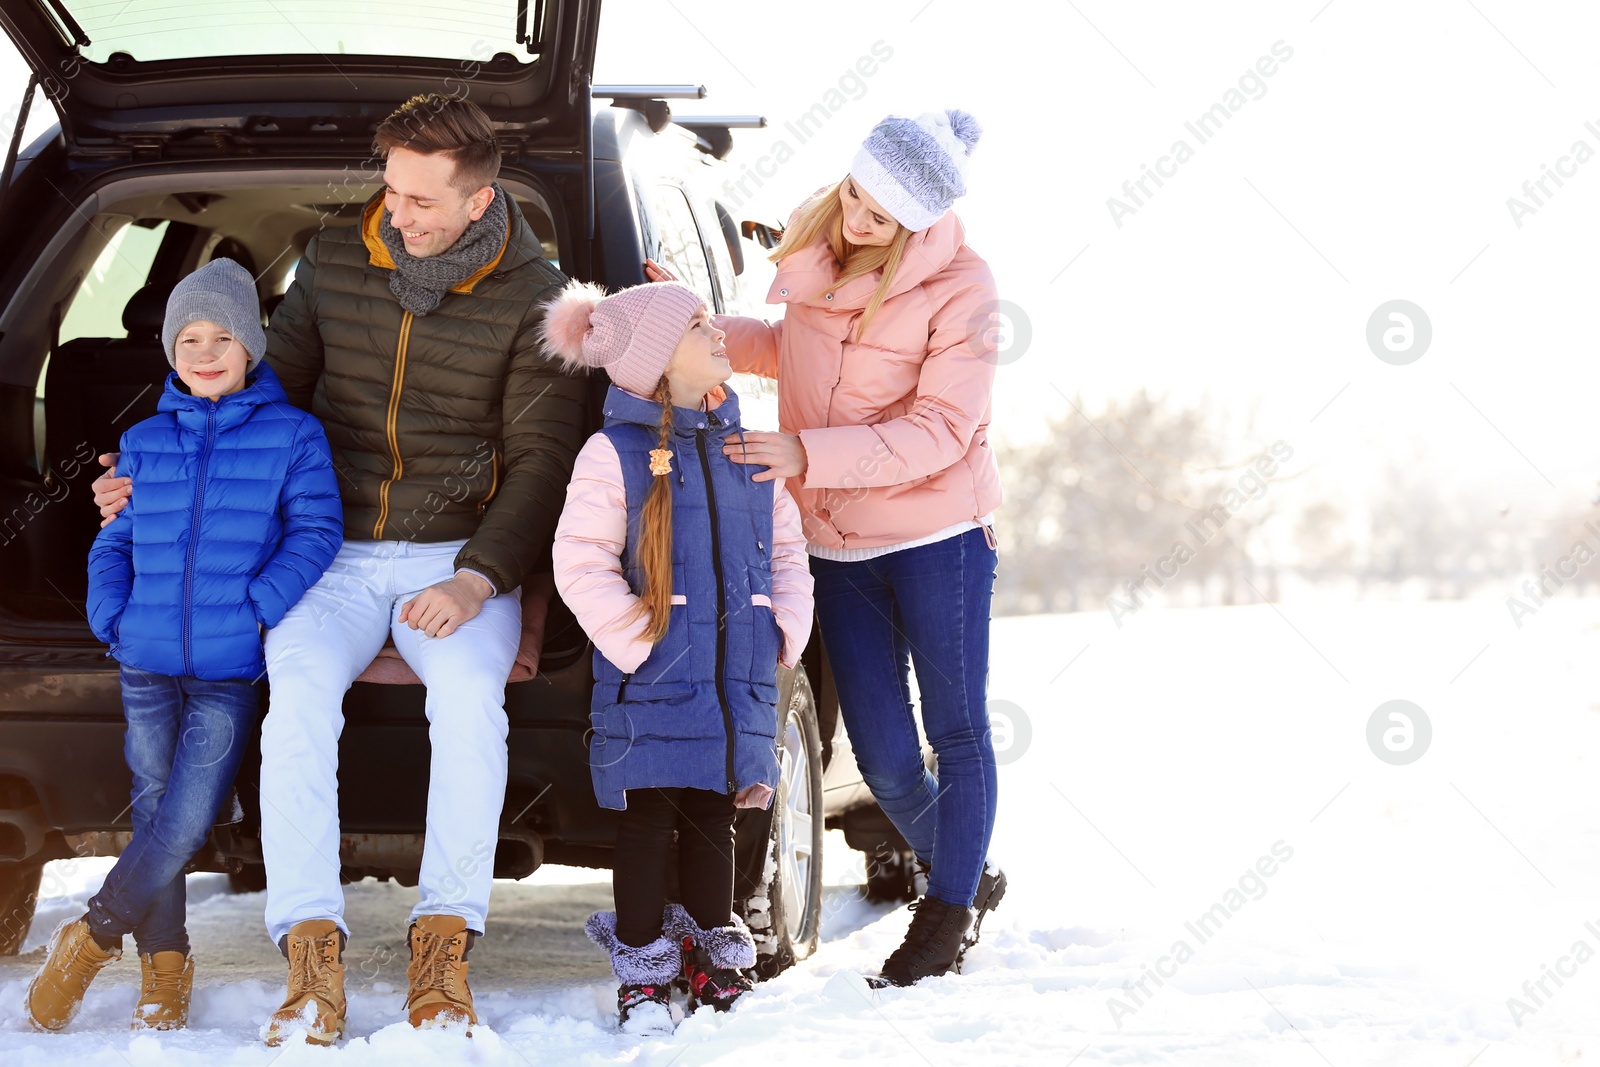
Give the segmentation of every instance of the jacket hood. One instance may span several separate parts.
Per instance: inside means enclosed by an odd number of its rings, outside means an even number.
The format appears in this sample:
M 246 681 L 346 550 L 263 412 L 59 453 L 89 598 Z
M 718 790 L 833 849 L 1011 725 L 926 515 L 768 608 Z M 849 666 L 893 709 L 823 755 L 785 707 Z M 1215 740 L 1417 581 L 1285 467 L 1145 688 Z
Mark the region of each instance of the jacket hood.
M 180 425 L 186 429 L 204 432 L 209 411 L 214 408 L 218 426 L 225 427 L 242 420 L 254 407 L 289 402 L 276 373 L 264 361 L 247 374 L 245 387 L 238 392 L 221 397 L 215 401 L 195 396 L 188 391 L 176 371 L 169 372 L 158 406 L 158 412 L 175 414 Z
M 802 304 L 833 310 L 861 310 L 870 302 L 879 282 L 881 272 L 876 271 L 855 279 L 836 289 L 831 288 L 840 271 L 827 242 L 820 240 L 781 260 L 766 301 L 773 304 Z M 912 290 L 947 268 L 965 244 L 965 228 L 953 211 L 947 213 L 928 229 L 912 234 L 908 240 L 903 259 L 886 296 L 891 298 Z
M 626 423 L 641 425 L 653 430 L 660 425 L 661 406 L 657 401 L 640 397 L 612 384 L 606 395 L 603 409 L 607 424 Z M 712 412 L 717 416 L 717 429 L 725 431 L 739 426 L 740 415 L 737 394 L 726 384 L 708 394 Z M 674 405 L 673 411 L 675 432 L 688 437 L 708 426 L 707 411 Z

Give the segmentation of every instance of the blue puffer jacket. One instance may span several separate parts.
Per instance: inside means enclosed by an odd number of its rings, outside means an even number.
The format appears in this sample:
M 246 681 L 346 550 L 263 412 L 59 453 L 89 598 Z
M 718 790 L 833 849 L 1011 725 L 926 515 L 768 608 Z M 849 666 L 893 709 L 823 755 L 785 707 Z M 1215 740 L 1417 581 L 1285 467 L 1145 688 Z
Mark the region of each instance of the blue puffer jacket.
M 637 669 L 626 675 L 597 650 L 593 660 L 591 770 L 598 803 L 604 808 L 623 809 L 625 789 L 689 787 L 733 794 L 753 783 L 777 787 L 776 728 L 777 668 L 782 636 L 772 608 L 773 486 L 751 478 L 761 467 L 737 465 L 721 454 L 725 438 L 738 427 L 738 398 L 729 391 L 726 399 L 711 413 L 676 407 L 672 442 L 673 540 L 674 604 L 666 634 Z M 616 448 L 624 474 L 629 520 L 621 568 L 634 592 L 642 594 L 646 582 L 637 561 L 638 518 L 653 480 L 647 454 L 657 446 L 660 406 L 612 386 L 606 398 L 604 432 Z
M 248 376 L 245 389 L 213 402 L 190 395 L 175 373 L 169 375 L 155 416 L 130 428 L 122 437 L 118 473 L 132 478 L 133 495 L 124 511 L 98 534 L 89 556 L 88 612 L 92 629 L 120 662 L 146 671 L 214 680 L 259 678 L 266 670 L 258 624 L 274 627 L 329 566 L 342 543 L 343 517 L 330 448 L 316 418 L 290 404 L 273 370 L 261 364 Z

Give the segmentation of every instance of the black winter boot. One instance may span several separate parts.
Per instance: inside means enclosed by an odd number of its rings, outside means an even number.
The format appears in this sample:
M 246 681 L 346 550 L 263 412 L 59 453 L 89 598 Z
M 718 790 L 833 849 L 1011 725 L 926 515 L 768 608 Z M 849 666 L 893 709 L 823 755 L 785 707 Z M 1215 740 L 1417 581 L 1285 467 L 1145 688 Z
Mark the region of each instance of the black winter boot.
M 979 941 L 982 921 L 987 914 L 998 907 L 1007 890 L 1008 880 L 1003 870 L 993 863 L 986 861 L 975 892 L 973 905 L 974 919 L 971 927 L 965 936 L 956 960 L 950 969 L 959 972 L 967 950 Z M 930 870 L 929 864 L 917 861 L 916 865 L 924 891 Z
M 691 1013 L 703 1002 L 717 1011 L 726 1011 L 738 997 L 754 987 L 747 971 L 755 964 L 755 948 L 752 936 L 740 918 L 732 917 L 729 925 L 710 929 L 702 929 L 680 905 L 672 904 L 667 907 L 666 930 L 677 939 L 681 948 L 682 978 L 688 988 L 688 1009 Z
M 619 1028 L 633 1034 L 671 1034 L 674 1028 L 670 1008 L 671 985 L 679 970 L 680 956 L 677 942 L 665 934 L 645 946 L 630 946 L 620 941 L 616 934 L 616 916 L 614 912 L 596 912 L 585 922 L 585 932 L 590 939 L 609 953 L 614 974 L 620 983 L 617 1000 Z
M 964 945 L 963 937 L 974 921 L 971 909 L 930 897 L 925 897 L 909 906 L 915 912 L 906 938 L 885 962 L 880 975 L 868 977 L 868 983 L 878 989 L 888 985 L 909 986 L 923 978 L 947 973 L 959 957 Z

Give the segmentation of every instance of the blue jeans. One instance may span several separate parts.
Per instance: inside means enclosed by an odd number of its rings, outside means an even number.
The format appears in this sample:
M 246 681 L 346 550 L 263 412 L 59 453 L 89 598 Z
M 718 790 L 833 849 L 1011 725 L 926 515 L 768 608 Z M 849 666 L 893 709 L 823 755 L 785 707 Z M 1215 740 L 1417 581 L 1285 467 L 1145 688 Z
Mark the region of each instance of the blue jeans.
M 184 867 L 207 840 L 221 806 L 227 798 L 259 714 L 258 689 L 245 680 L 211 681 L 152 673 L 122 665 L 121 682 L 126 721 L 125 756 L 133 777 L 133 838 L 88 905 L 88 923 L 94 934 L 111 938 L 133 933 L 139 952 L 188 951 Z
M 848 564 L 811 557 L 816 613 L 839 696 L 843 719 L 863 778 L 883 810 L 923 862 L 931 864 L 928 894 L 950 904 L 971 906 L 984 865 L 993 828 L 997 794 L 996 765 L 986 707 L 990 611 L 997 556 L 982 527 L 930 544 Z M 926 769 L 909 692 L 909 668 L 915 664 L 924 729 L 937 758 L 937 778 Z

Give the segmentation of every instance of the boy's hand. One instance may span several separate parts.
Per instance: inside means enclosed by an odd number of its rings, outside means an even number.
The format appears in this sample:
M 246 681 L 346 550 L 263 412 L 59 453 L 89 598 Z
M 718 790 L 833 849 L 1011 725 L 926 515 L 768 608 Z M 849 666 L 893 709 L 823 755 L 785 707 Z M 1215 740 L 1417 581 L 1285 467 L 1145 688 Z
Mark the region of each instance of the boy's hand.
M 493 590 L 486 579 L 470 574 L 458 574 L 453 577 L 423 590 L 402 607 L 398 620 L 433 637 L 447 637 L 461 625 L 476 617 Z
M 107 453 L 99 456 L 99 462 L 110 469 L 92 483 L 95 504 L 99 507 L 102 517 L 101 527 L 107 526 L 126 505 L 131 493 L 131 478 L 117 478 L 115 466 L 120 457 L 120 453 Z

